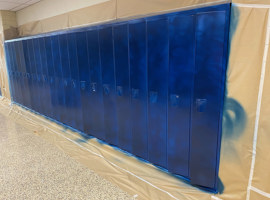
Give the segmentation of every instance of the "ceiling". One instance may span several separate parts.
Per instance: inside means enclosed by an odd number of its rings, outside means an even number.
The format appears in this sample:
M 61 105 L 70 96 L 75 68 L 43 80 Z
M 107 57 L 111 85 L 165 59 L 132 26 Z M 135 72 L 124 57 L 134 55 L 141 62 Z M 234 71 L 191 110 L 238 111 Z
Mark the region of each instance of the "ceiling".
M 38 2 L 42 0 L 0 0 L 0 10 L 4 10 L 17 11 L 22 9 L 30 5 Z

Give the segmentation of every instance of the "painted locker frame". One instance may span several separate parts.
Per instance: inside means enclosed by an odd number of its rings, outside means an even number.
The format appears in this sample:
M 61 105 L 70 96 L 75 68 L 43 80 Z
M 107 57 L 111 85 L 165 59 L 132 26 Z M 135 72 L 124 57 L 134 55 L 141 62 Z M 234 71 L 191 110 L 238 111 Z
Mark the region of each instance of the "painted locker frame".
M 175 69 L 170 66 L 169 59 L 172 59 L 169 53 L 171 46 L 169 45 L 170 41 L 170 28 L 171 18 L 178 16 L 183 16 L 198 15 L 198 13 L 216 12 L 223 11 L 225 16 L 223 45 L 224 51 L 222 63 L 222 68 L 223 76 L 221 82 L 222 87 L 220 92 L 221 96 L 224 95 L 224 89 L 225 73 L 227 58 L 227 50 L 230 4 L 224 4 L 215 6 L 195 9 L 191 10 L 166 14 L 144 18 L 121 22 L 111 23 L 95 26 L 96 27 L 83 28 L 70 31 L 64 31 L 40 35 L 35 37 L 40 37 L 44 36 L 49 37 L 57 37 L 63 34 L 77 34 L 84 31 L 87 32 L 96 30 L 98 32 L 99 52 L 99 59 L 102 76 L 98 79 L 102 82 L 103 90 L 103 102 L 105 107 L 104 112 L 105 133 L 105 137 L 107 142 L 113 145 L 119 145 L 119 131 L 117 125 L 117 117 L 119 114 L 119 109 L 117 105 L 118 92 L 122 92 L 120 87 L 118 88 L 118 78 L 114 77 L 117 71 L 116 66 L 118 61 L 115 61 L 115 55 L 117 55 L 117 41 L 115 44 L 114 27 L 127 23 L 128 25 L 129 33 L 128 31 L 129 49 L 128 56 L 132 55 L 132 48 L 136 49 L 136 45 L 132 41 L 132 31 L 136 32 L 133 28 L 138 24 L 145 28 L 145 38 L 139 34 L 141 42 L 141 47 L 145 48 L 145 61 L 142 57 L 141 61 L 136 63 L 135 59 L 129 58 L 129 67 L 130 73 L 137 72 L 134 74 L 142 74 L 142 77 L 147 77 L 154 82 L 158 80 L 152 70 L 149 75 L 149 69 L 153 69 L 160 63 L 155 63 L 155 57 L 161 52 L 156 52 L 152 59 L 149 60 L 147 55 L 153 54 L 152 50 L 149 54 L 149 47 L 155 51 L 154 44 L 155 40 L 151 40 L 151 33 L 159 34 L 158 27 L 155 31 L 155 26 L 159 25 L 159 19 L 164 22 L 164 30 L 168 30 L 166 34 L 168 41 L 164 40 L 164 44 L 167 48 L 165 52 L 166 58 L 167 57 L 160 69 L 166 65 L 162 72 L 165 74 L 173 73 Z M 160 92 L 163 93 L 162 97 L 166 107 L 163 107 L 163 116 L 166 115 L 165 119 L 162 119 L 165 129 L 161 135 L 165 136 L 166 142 L 162 144 L 166 150 L 168 149 L 167 144 L 170 139 L 170 133 L 176 130 L 170 129 L 170 124 L 177 124 L 169 119 L 174 119 L 174 114 L 170 111 L 172 107 L 183 106 L 188 107 L 188 100 L 192 95 L 187 92 L 186 101 L 187 105 L 182 102 L 185 97 L 183 94 L 179 95 L 181 92 L 173 83 L 166 78 L 162 77 L 160 72 L 160 78 L 164 78 L 163 83 L 153 84 L 149 84 L 149 82 L 142 81 L 142 85 L 138 85 L 134 84 L 134 80 L 136 80 L 136 76 L 129 79 L 129 100 L 131 105 L 135 105 L 140 108 L 140 112 L 138 113 L 133 109 L 130 110 L 131 114 L 130 125 L 132 136 L 136 135 L 132 131 L 145 130 L 145 124 L 141 123 L 140 129 L 136 130 L 135 125 L 137 116 L 144 116 L 148 122 L 152 120 L 152 126 L 154 129 L 154 121 L 149 116 L 149 112 L 152 113 L 155 109 L 159 111 L 160 107 L 154 105 L 160 100 Z M 174 166 L 173 161 L 168 157 L 167 153 L 160 157 L 150 153 L 150 156 L 140 152 L 132 140 L 132 147 L 128 147 L 134 154 L 140 156 L 164 167 L 168 167 L 171 170 L 179 170 L 180 175 L 189 180 L 191 179 L 191 183 L 197 185 L 202 186 L 212 191 L 216 191 L 218 182 L 218 171 L 219 155 L 220 137 L 221 131 L 219 126 L 216 152 L 215 162 L 216 167 L 213 171 L 214 175 L 211 180 L 205 182 L 195 178 L 193 174 L 200 174 L 200 169 L 189 167 L 188 171 L 185 166 L 181 169 Z M 87 77 L 79 80 L 84 82 L 87 78 L 89 86 L 88 89 L 91 90 L 90 86 L 96 85 L 92 76 L 87 72 Z M 143 142 L 137 138 L 141 146 L 149 152 L 149 148 L 145 143 L 147 139 L 148 145 L 152 142 L 146 135 Z M 193 100 L 191 104 L 193 107 L 199 105 L 199 111 L 203 111 L 204 107 L 204 101 L 195 101 Z M 136 72 L 134 67 L 140 65 L 137 63 L 150 67 L 147 72 L 142 70 Z M 218 121 L 220 126 L 223 102 L 223 97 L 220 97 L 220 117 Z M 193 141 L 197 134 L 194 134 L 190 136 L 191 138 L 191 147 Z M 191 150 L 189 157 L 194 159 L 197 156 L 192 156 L 193 152 Z M 140 102 L 141 99 L 147 100 L 147 104 Z M 137 53 L 141 56 L 144 54 L 143 50 Z M 80 72 L 80 61 L 77 57 L 79 70 Z M 149 94 L 144 94 L 148 90 L 143 91 L 146 87 L 149 91 Z M 194 108 L 191 108 L 191 114 L 194 115 Z M 91 56 L 88 51 L 88 63 Z M 164 39 L 162 33 L 158 38 Z M 189 162 L 189 164 L 196 163 L 196 158 L 195 161 Z M 195 24 L 197 27 L 197 16 L 195 16 L 196 20 Z M 194 77 L 197 72 L 195 67 L 194 72 Z M 104 48 L 104 45 L 108 45 L 109 48 Z M 101 38 L 110 39 L 106 41 Z M 157 152 L 153 152 L 156 153 L 161 149 L 157 148 Z M 194 123 L 190 122 L 192 127 Z M 152 43 L 154 47 L 150 47 Z M 195 148 L 203 148 L 199 146 Z M 75 43 L 78 43 L 77 38 Z M 155 132 L 152 133 L 155 137 Z M 162 89 L 158 90 L 160 86 Z M 161 44 L 161 50 L 163 47 Z M 80 73 L 82 77 L 84 75 Z M 169 139 L 167 136 L 169 133 Z M 174 78 L 179 79 L 179 77 Z M 147 128 L 149 131 L 149 126 Z

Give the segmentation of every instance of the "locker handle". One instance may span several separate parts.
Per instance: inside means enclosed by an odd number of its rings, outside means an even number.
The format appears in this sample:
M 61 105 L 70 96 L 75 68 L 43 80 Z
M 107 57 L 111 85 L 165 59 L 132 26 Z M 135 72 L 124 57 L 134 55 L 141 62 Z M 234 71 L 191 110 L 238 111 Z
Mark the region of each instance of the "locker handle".
M 196 106 L 197 112 L 205 112 L 207 104 L 207 99 L 196 99 Z
M 170 101 L 172 106 L 178 106 L 180 102 L 180 96 L 177 94 L 171 94 L 170 97 Z
M 47 78 L 44 74 L 43 76 L 42 79 L 43 77 L 43 82 L 47 82 Z
M 109 85 L 108 84 L 104 84 L 103 86 L 103 90 L 105 95 L 109 95 L 110 91 Z
M 54 81 L 53 77 L 50 78 L 50 83 L 52 84 Z
M 68 85 L 68 81 L 66 80 L 64 80 L 64 86 L 67 87 Z
M 98 83 L 95 82 L 91 83 L 91 90 L 92 92 L 96 92 L 97 88 L 97 84 Z
M 158 99 L 158 92 L 154 91 L 150 91 L 150 103 L 156 103 Z
M 40 75 L 37 75 L 37 80 L 39 83 L 41 79 Z
M 86 81 L 80 81 L 80 86 L 82 90 L 85 90 L 86 86 Z
M 132 97 L 133 99 L 137 99 L 139 96 L 139 89 L 136 89 L 132 88 Z
M 123 96 L 123 87 L 121 86 L 117 86 L 117 95 L 119 96 Z
M 30 74 L 28 73 L 26 73 L 27 78 L 30 78 Z
M 72 84 L 73 88 L 76 88 L 76 84 L 75 80 L 72 80 Z

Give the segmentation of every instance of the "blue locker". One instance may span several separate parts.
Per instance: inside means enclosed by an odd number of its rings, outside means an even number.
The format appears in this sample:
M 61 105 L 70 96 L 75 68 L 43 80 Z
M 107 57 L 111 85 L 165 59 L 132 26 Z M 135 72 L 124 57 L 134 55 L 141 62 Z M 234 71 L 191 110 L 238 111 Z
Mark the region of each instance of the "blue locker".
M 17 41 L 13 43 L 14 45 L 14 50 L 16 66 L 16 72 L 17 70 L 16 75 L 17 79 L 18 87 L 19 96 L 17 104 L 18 103 L 22 105 L 24 105 L 25 98 L 24 87 L 24 86 L 21 67 L 22 64 L 21 63 L 20 53 L 19 46 L 19 41 Z
M 46 37 L 44 38 L 46 53 L 46 57 L 48 72 L 48 80 L 50 89 L 50 93 L 51 101 L 50 99 L 51 109 L 51 113 L 50 111 L 51 116 L 53 119 L 57 119 L 57 94 L 55 76 L 55 71 L 53 63 L 53 55 L 52 50 L 51 37 Z
M 136 20 L 129 23 L 129 52 L 130 74 L 131 100 L 131 117 L 132 139 L 132 153 L 145 159 L 148 159 L 148 142 L 147 119 L 147 59 L 146 55 L 147 51 L 146 36 L 146 23 L 144 20 L 140 21 Z
M 29 103 L 28 108 L 32 109 L 33 111 L 34 109 L 32 101 L 32 91 L 33 93 L 32 89 L 33 85 L 32 87 L 31 72 L 31 68 L 29 52 L 28 47 L 28 42 L 27 40 L 23 40 L 22 42 L 23 48 L 23 50 L 25 62 L 26 78 L 28 83 L 29 95 Z
M 148 102 L 148 136 L 152 139 L 148 141 L 149 146 L 148 153 L 149 157 L 149 161 L 153 163 L 166 168 L 167 166 L 167 107 L 168 85 L 168 74 L 169 52 L 169 44 L 168 19 L 157 19 L 147 21 L 147 25 L 148 51 L 148 94 L 149 95 Z
M 19 49 L 19 55 L 21 62 L 21 68 L 23 83 L 24 87 L 23 91 L 24 95 L 24 106 L 30 108 L 31 106 L 30 96 L 29 83 L 27 76 L 27 69 L 25 56 L 24 49 L 23 41 L 18 41 Z
M 194 87 L 194 94 L 192 114 L 192 132 L 191 136 L 190 169 L 191 183 L 210 188 L 216 188 L 217 186 L 219 145 L 220 139 L 221 114 L 223 105 L 224 88 L 225 70 L 226 66 L 224 61 L 226 60 L 226 39 L 228 36 L 226 32 L 227 26 L 228 14 L 224 11 L 197 14 L 196 19 L 196 71 Z
M 128 23 L 113 26 L 114 53 L 115 63 L 115 68 L 116 90 L 116 111 L 117 115 L 118 135 L 118 146 L 124 150 L 132 152 L 132 136 L 131 123 L 130 90 L 130 78 L 129 74 L 130 74 L 128 46 Z
M 169 69 L 168 92 L 168 141 L 167 145 L 168 157 L 168 170 L 186 177 L 189 177 L 189 160 L 190 138 L 191 112 L 191 107 L 193 87 L 195 62 L 195 44 L 194 40 L 195 32 L 194 28 L 195 24 L 194 16 L 192 15 L 182 16 L 177 15 L 169 18 L 169 53 L 170 51 L 169 60 Z
M 58 35 L 54 35 L 52 36 L 51 37 L 51 44 L 52 52 L 53 64 L 54 72 L 55 90 L 56 100 L 55 113 L 56 115 L 55 116 L 57 121 L 62 122 L 64 117 L 65 102 L 64 87 L 63 79 L 62 74 L 62 65 L 60 52 L 59 41 L 59 37 Z
M 77 52 L 76 37 L 75 33 L 71 33 L 67 35 L 68 43 L 68 50 L 70 62 L 70 73 L 71 81 L 70 94 L 72 97 L 72 109 L 70 114 L 72 119 L 71 124 L 72 127 L 77 129 L 78 130 L 83 131 L 83 120 L 81 98 L 80 85 L 80 81 L 78 65 L 78 61 Z
M 91 135 L 90 119 L 91 115 L 89 113 L 92 111 L 89 109 L 90 89 L 90 71 L 88 56 L 87 41 L 86 32 L 78 32 L 77 34 L 76 32 L 77 51 L 78 61 L 78 65 L 80 80 L 80 88 L 82 105 L 83 123 L 84 128 L 84 132 Z
M 59 44 L 60 52 L 62 67 L 62 73 L 63 91 L 65 102 L 65 108 L 64 106 L 61 112 L 62 114 L 62 120 L 61 122 L 67 125 L 71 126 L 71 122 L 72 120 L 71 118 L 72 114 L 71 116 L 72 109 L 71 111 L 72 103 L 72 98 L 73 98 L 70 94 L 71 81 L 70 78 L 70 67 L 68 50 L 67 35 L 68 34 L 61 34 L 63 35 L 59 35 Z
M 16 89 L 15 88 L 16 92 L 16 102 L 20 104 L 22 104 L 22 93 L 20 81 L 19 64 L 18 60 L 17 62 L 16 47 L 16 43 L 12 43 L 14 44 L 11 44 L 12 53 L 13 65 L 14 77 Z
M 88 55 L 89 61 L 90 78 L 91 82 L 90 85 L 89 108 L 89 125 L 91 132 L 92 135 L 100 139 L 105 140 L 104 125 L 104 121 L 103 98 L 102 85 L 101 68 L 100 64 L 99 45 L 99 38 L 98 31 L 99 30 L 95 29 L 87 32 Z
M 46 50 L 45 42 L 44 38 L 39 38 L 39 45 L 41 60 L 41 79 L 43 87 L 43 100 L 44 104 L 43 105 L 45 109 L 44 108 L 43 113 L 45 116 L 52 117 L 51 111 L 52 113 L 51 100 L 51 95 L 49 78 L 48 71 L 48 66 L 46 54 L 47 53 Z
M 115 74 L 114 59 L 113 46 L 112 27 L 108 26 L 100 29 L 99 33 L 100 53 L 102 77 L 103 88 L 104 116 L 104 123 L 105 137 L 107 142 L 114 145 L 118 144 L 117 126 L 116 109 L 115 100 L 116 96 L 115 81 Z
M 46 107 L 45 94 L 43 86 L 42 75 L 42 67 L 41 56 L 39 44 L 39 39 L 34 37 L 33 42 L 35 65 L 36 69 L 35 71 L 36 81 L 36 85 L 35 85 L 37 88 L 35 95 L 36 95 L 39 97 L 37 98 L 39 102 L 37 107 L 36 110 L 38 112 L 41 114 L 44 114 Z
M 13 98 L 16 103 L 17 99 L 17 94 L 18 96 L 17 89 L 16 76 L 15 72 L 14 63 L 14 53 L 12 45 L 13 47 L 13 43 L 10 43 L 9 46 L 10 62 L 11 79 L 13 83 Z
M 6 42 L 7 61 L 13 101 L 23 105 L 65 124 L 110 143 L 162 167 L 166 168 L 171 172 L 185 177 L 194 185 L 198 185 L 213 190 L 217 189 L 220 144 L 224 90 L 226 70 L 229 17 L 230 4 L 220 5 L 119 22 L 74 30 L 31 37 Z
M 33 39 L 29 39 L 31 40 L 28 40 L 28 49 L 30 61 L 30 76 L 32 89 L 31 96 L 31 100 L 33 108 L 33 110 L 38 112 L 39 111 L 40 103 L 39 94 L 39 90 L 37 81 L 36 68 L 35 56 L 35 52 L 33 44 Z
M 22 79 L 23 90 L 23 105 L 27 107 L 31 107 L 30 98 L 30 93 L 29 89 L 28 80 L 26 74 L 27 73 L 26 69 L 26 65 L 24 56 L 24 52 L 23 43 L 22 41 L 18 41 L 17 46 L 18 44 L 19 56 L 18 54 L 20 61 L 21 65 L 20 66 L 21 75 Z

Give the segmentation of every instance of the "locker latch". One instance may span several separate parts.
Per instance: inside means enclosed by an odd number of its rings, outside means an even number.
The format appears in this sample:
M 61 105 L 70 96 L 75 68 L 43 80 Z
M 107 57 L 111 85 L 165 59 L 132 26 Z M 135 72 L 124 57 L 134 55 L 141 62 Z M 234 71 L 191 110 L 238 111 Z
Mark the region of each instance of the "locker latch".
M 196 104 L 197 112 L 204 112 L 206 110 L 207 100 L 208 99 L 196 99 Z

